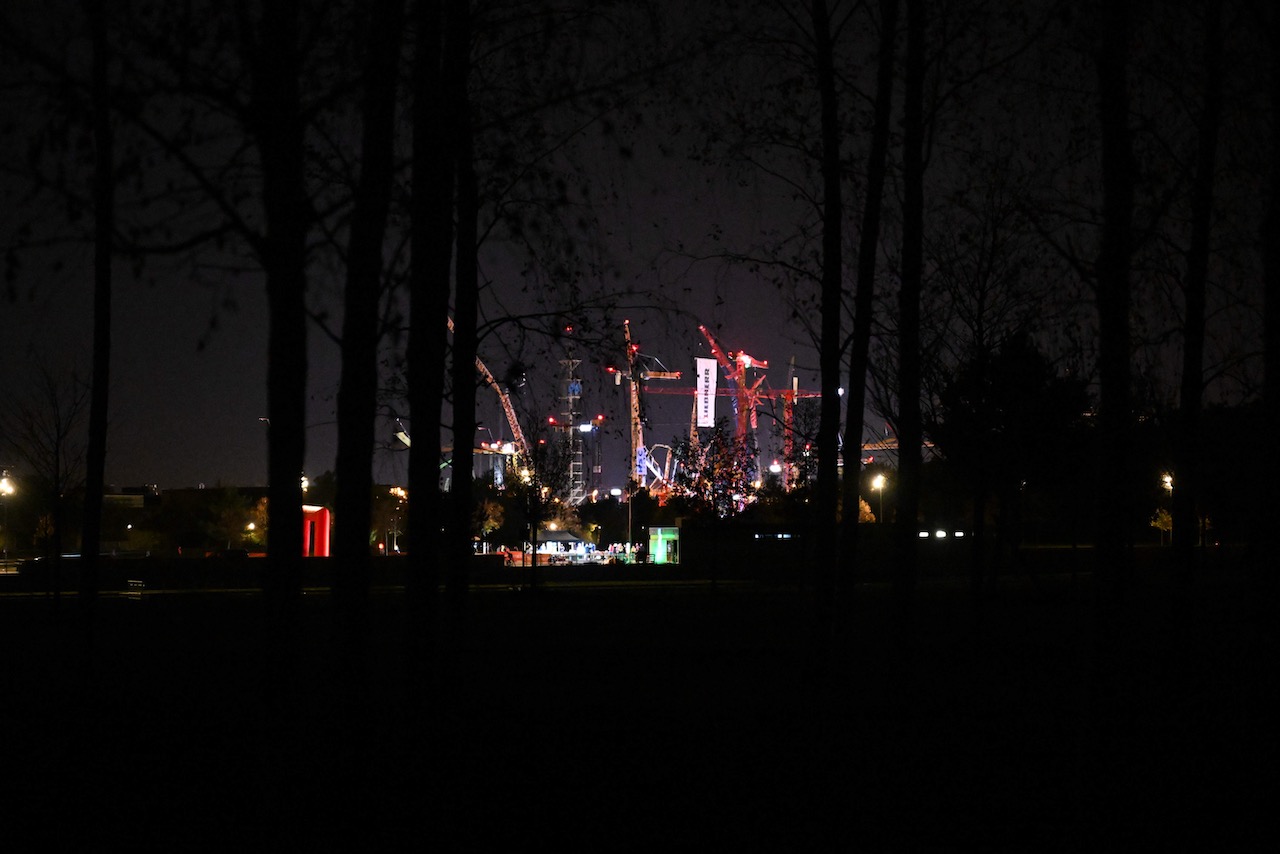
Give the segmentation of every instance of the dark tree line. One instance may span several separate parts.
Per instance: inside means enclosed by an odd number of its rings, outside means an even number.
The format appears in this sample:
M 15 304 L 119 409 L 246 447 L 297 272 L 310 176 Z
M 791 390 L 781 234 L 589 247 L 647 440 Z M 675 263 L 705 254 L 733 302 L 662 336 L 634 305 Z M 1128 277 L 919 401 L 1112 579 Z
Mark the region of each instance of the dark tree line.
M 372 5 L 294 2 L 235 5 L 85 4 L 84 15 L 53 21 L 34 13 L 3 21 L 4 41 L 23 70 L 23 85 L 62 119 L 38 131 L 27 151 L 33 195 L 68 212 L 93 211 L 97 296 L 89 489 L 100 498 L 105 457 L 112 260 L 127 259 L 142 267 L 183 269 L 213 257 L 263 283 L 268 300 L 268 476 L 272 519 L 264 584 L 272 625 L 287 625 L 298 587 L 309 336 L 318 331 L 340 342 L 336 519 L 337 595 L 354 636 L 359 636 L 367 597 L 372 463 L 380 419 L 388 410 L 409 415 L 415 439 L 410 455 L 411 597 L 425 626 L 442 561 L 452 592 L 462 591 L 471 547 L 471 437 L 476 433 L 476 354 L 483 329 L 521 347 L 555 347 L 569 325 L 581 347 L 612 341 L 611 313 L 635 298 L 608 282 L 608 260 L 585 263 L 593 236 L 592 189 L 571 166 L 583 138 L 682 52 L 647 49 L 644 7 L 391 1 Z M 485 263 L 510 277 L 510 257 L 520 258 L 523 302 L 495 285 Z M 9 256 L 11 271 L 46 238 L 27 229 Z M 403 363 L 405 399 L 387 401 L 388 363 Z M 442 447 L 451 445 L 454 476 L 447 500 L 438 489 Z M 92 33 L 92 62 L 86 71 L 70 49 L 81 32 Z M 338 302 L 326 305 L 322 280 L 335 269 L 344 283 Z M 90 501 L 85 547 L 96 552 L 98 508 Z M 90 144 L 68 150 L 67 138 L 82 139 L 91 128 Z M 93 194 L 84 192 L 81 176 L 93 176 Z M 407 329 L 406 356 L 396 355 Z M 95 585 L 86 572 L 86 602 Z
M 1027 495 L 1057 490 L 1054 507 L 1068 508 L 1069 529 L 1095 543 L 1104 650 L 1123 633 L 1133 576 L 1134 535 L 1146 521 L 1157 471 L 1147 465 L 1155 424 L 1174 424 L 1167 465 L 1174 471 L 1174 542 L 1185 585 L 1192 578 L 1207 514 L 1220 489 L 1206 480 L 1215 437 L 1204 426 L 1208 406 L 1268 407 L 1274 382 L 1274 296 L 1244 282 L 1273 282 L 1274 189 L 1258 190 L 1275 171 L 1275 107 L 1263 87 L 1275 17 L 1248 3 L 1183 3 L 1165 14 L 1133 3 L 1043 3 L 1013 9 L 1000 4 L 888 2 L 877 4 L 764 2 L 716 10 L 719 49 L 708 54 L 707 96 L 688 99 L 699 132 L 698 161 L 764 193 L 783 213 L 757 232 L 717 227 L 703 244 L 683 235 L 674 250 L 681 258 L 729 264 L 774 284 L 790 298 L 821 378 L 824 408 L 812 440 L 817 451 L 815 586 L 821 635 L 829 640 L 847 611 L 837 601 L 861 569 L 855 512 L 866 479 L 857 476 L 868 411 L 892 425 L 899 449 L 892 494 L 896 532 L 895 586 L 905 638 L 910 634 L 925 443 L 970 478 L 972 526 L 981 535 L 998 510 L 998 550 L 990 554 L 983 535 L 970 539 L 974 600 L 987 596 L 990 562 L 1015 557 Z M 1069 475 L 1056 478 L 1046 463 L 1055 455 L 1075 462 Z M 831 393 L 847 389 L 842 426 Z
M 964 467 L 1002 430 L 1049 431 L 1067 415 L 1054 398 L 1051 421 L 1029 429 L 990 390 L 991 378 L 1019 360 L 1045 394 L 1087 383 L 1098 479 L 1119 477 L 1117 489 L 1091 490 L 1100 573 L 1112 597 L 1124 597 L 1142 488 L 1133 460 L 1142 372 L 1176 408 L 1174 544 L 1189 574 L 1207 487 L 1198 458 L 1209 395 L 1260 401 L 1265 426 L 1275 424 L 1275 150 L 1275 89 L 1258 91 L 1275 16 L 1246 3 L 1182 4 L 1165 18 L 1136 3 L 1042 4 L 1014 11 L 996 3 L 842 2 L 712 4 L 703 12 L 650 5 L 435 2 L 332 4 L 291 1 L 231 6 L 87 3 L 69 20 L 3 19 L 4 44 L 50 119 L 30 147 L 23 178 L 70 214 L 92 210 L 97 317 L 87 490 L 99 496 L 105 459 L 112 259 L 179 265 L 227 257 L 268 294 L 271 533 L 267 598 L 281 623 L 298 591 L 308 335 L 330 334 L 342 345 L 336 511 L 339 596 L 358 635 L 366 599 L 373 455 L 385 414 L 408 414 L 414 441 L 409 453 L 411 589 L 425 625 L 438 580 L 460 595 L 471 548 L 473 435 L 478 431 L 476 357 L 486 336 L 506 343 L 511 363 L 567 346 L 616 348 L 618 313 L 627 302 L 661 300 L 614 283 L 595 212 L 591 171 L 578 161 L 587 131 L 627 152 L 651 113 L 681 124 L 696 110 L 699 164 L 723 166 L 743 184 L 770 183 L 784 201 L 771 231 L 714 254 L 746 266 L 790 295 L 821 375 L 814 519 L 838 550 L 814 555 L 827 630 L 841 619 L 836 603 L 859 571 L 857 516 L 860 458 L 868 410 L 892 423 L 899 447 L 894 489 L 897 599 L 905 626 L 911 618 L 925 441 Z M 989 494 L 1013 505 L 1013 472 L 973 486 L 976 528 Z M 438 491 L 443 446 L 452 446 L 452 490 Z M 69 61 L 62 48 L 85 34 L 90 62 Z M 1267 291 L 1240 296 L 1232 287 L 1257 273 Z M 1229 323 L 1243 323 L 1256 342 L 1227 342 Z M 326 302 L 322 284 L 336 269 L 342 293 Z M 99 538 L 91 501 L 85 550 Z M 403 379 L 403 398 L 386 393 L 394 373 Z M 1152 298 L 1170 280 L 1168 307 Z
M 1217 485 L 1202 458 L 1213 399 L 1258 406 L 1264 437 L 1280 420 L 1280 59 L 1280 15 L 1255 3 L 1182 3 L 1165 10 L 1127 0 L 1032 5 L 914 0 L 723 3 L 692 9 L 642 4 L 374 0 L 368 4 L 278 0 L 233 4 L 85 3 L 63 21 L 0 14 L 0 49 L 46 117 L 16 175 L 93 249 L 95 327 L 87 454 L 67 456 L 71 410 L 86 404 L 79 385 L 66 398 L 47 377 L 54 424 L 26 416 L 58 511 L 76 471 L 86 471 L 85 553 L 97 553 L 107 438 L 112 291 L 122 259 L 144 269 L 183 269 L 214 256 L 268 296 L 269 527 L 262 654 L 272 691 L 267 736 L 286 732 L 301 575 L 302 471 L 306 451 L 308 339 L 318 333 L 340 342 L 335 572 L 348 731 L 365 738 L 373 452 L 388 414 L 409 417 L 408 681 L 416 712 L 431 706 L 435 661 L 462 637 L 476 508 L 486 495 L 472 480 L 481 345 L 500 340 L 512 391 L 532 354 L 617 348 L 618 315 L 629 304 L 662 302 L 613 279 L 584 138 L 626 152 L 656 114 L 678 124 L 697 111 L 697 165 L 723 167 L 742 184 L 771 187 L 777 215 L 768 232 L 706 254 L 766 278 L 790 297 L 821 380 L 812 489 L 790 504 L 810 522 L 816 672 L 835 684 L 847 675 L 851 591 L 866 569 L 857 508 L 871 496 L 860 470 L 868 411 L 892 425 L 898 448 L 891 501 L 894 627 L 887 644 L 911 721 L 918 535 L 925 511 L 925 443 L 965 479 L 974 529 L 971 582 L 977 614 L 992 586 L 985 546 L 989 504 L 998 507 L 1000 551 L 1016 550 L 1027 490 L 1052 480 L 1055 455 L 1089 462 L 1080 508 L 1096 546 L 1089 696 L 1100 758 L 1117 752 L 1135 723 L 1123 683 L 1135 579 L 1134 530 L 1144 514 L 1142 447 L 1157 416 L 1172 414 L 1173 532 L 1184 595 L 1194 591 L 1198 524 Z M 702 447 L 683 446 L 689 515 L 732 515 L 750 454 L 718 429 Z M 547 512 L 537 457 L 521 520 L 534 531 Z M 1276 476 L 1269 454 L 1248 483 L 1255 499 Z M 447 495 L 438 488 L 447 446 L 454 476 Z M 91 556 L 82 595 L 92 605 L 96 589 Z M 1267 577 L 1258 611 L 1274 605 L 1274 578 Z M 676 16 L 689 31 L 676 38 L 663 25 Z M 648 496 L 632 496 L 645 519 L 654 511 Z M 1260 509 L 1251 535 L 1259 542 L 1267 521 Z

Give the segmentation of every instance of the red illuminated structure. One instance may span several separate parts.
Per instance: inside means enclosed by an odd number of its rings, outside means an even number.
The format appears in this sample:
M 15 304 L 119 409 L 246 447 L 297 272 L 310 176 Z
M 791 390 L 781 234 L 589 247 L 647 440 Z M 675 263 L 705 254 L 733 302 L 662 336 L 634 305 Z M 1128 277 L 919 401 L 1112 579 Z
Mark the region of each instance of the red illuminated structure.
M 330 557 L 330 549 L 331 512 L 328 508 L 313 505 L 303 505 L 302 556 L 307 557 Z

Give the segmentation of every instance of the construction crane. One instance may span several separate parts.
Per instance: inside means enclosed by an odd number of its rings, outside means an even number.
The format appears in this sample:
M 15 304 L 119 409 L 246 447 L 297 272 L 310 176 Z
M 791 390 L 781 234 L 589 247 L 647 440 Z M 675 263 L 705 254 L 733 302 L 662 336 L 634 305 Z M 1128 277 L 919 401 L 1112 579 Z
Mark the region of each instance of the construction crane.
M 748 376 L 748 371 L 755 369 L 763 372 L 768 369 L 768 361 L 756 359 L 742 351 L 727 351 L 705 325 L 700 325 L 699 330 L 707 340 L 713 354 L 728 380 L 735 385 L 734 405 L 736 426 L 735 435 L 739 442 L 746 442 L 749 430 L 753 431 L 758 427 L 756 410 L 762 397 L 761 387 L 767 376 L 762 372 L 752 382 Z
M 762 373 L 752 382 L 747 372 L 754 369 L 762 372 L 768 369 L 768 362 L 751 356 L 744 351 L 730 351 L 723 347 L 707 327 L 700 325 L 699 329 L 707 340 L 712 352 L 727 378 L 735 387 L 732 392 L 735 399 L 736 438 L 740 442 L 746 444 L 749 428 L 752 432 L 758 428 L 757 411 L 763 400 L 782 400 L 784 457 L 788 461 L 784 469 L 783 488 L 790 488 L 797 475 L 794 459 L 795 434 L 794 425 L 795 402 L 801 398 L 817 398 L 821 396 L 819 392 L 800 390 L 794 372 L 794 358 L 791 364 L 789 388 L 779 391 L 764 387 L 766 375 Z
M 864 442 L 861 446 L 861 452 L 896 452 L 900 449 L 897 436 L 890 436 L 886 433 L 885 437 L 872 442 Z M 923 451 L 933 451 L 934 443 L 926 440 L 922 442 L 921 447 Z M 874 459 L 874 454 L 861 459 L 864 464 Z
M 769 362 L 754 357 L 742 350 L 730 350 L 723 346 L 705 325 L 699 325 L 699 330 L 707 340 L 713 355 L 732 387 L 728 389 L 717 389 L 717 395 L 733 397 L 735 413 L 735 438 L 746 446 L 750 434 L 758 428 L 758 410 L 764 401 L 782 400 L 782 420 L 784 431 L 784 456 L 789 462 L 784 469 L 783 486 L 788 489 L 794 484 L 797 474 L 794 458 L 795 435 L 794 422 L 795 403 L 800 398 L 820 398 L 820 392 L 800 390 L 795 376 L 793 359 L 789 388 L 777 391 L 767 387 L 764 371 L 768 370 Z M 697 445 L 696 419 L 691 417 L 690 444 Z M 653 392 L 672 393 L 696 393 L 696 390 L 678 390 L 652 389 Z M 753 370 L 762 372 L 753 379 L 749 373 Z
M 802 398 L 821 398 L 820 392 L 800 389 L 792 368 L 789 388 L 777 391 L 768 387 L 766 373 L 770 364 L 743 351 L 727 349 L 704 324 L 699 328 L 731 387 L 716 390 L 717 396 L 732 397 L 734 407 L 736 440 L 746 445 L 758 426 L 758 410 L 766 402 L 782 401 L 782 414 L 784 455 L 788 462 L 784 469 L 783 488 L 794 486 L 798 474 L 795 462 L 795 404 Z M 646 486 L 651 472 L 657 484 L 665 486 L 672 476 L 672 455 L 668 447 L 666 464 L 660 468 L 650 456 L 650 449 L 645 445 L 642 400 L 643 383 L 653 379 L 672 380 L 682 378 L 679 371 L 648 370 L 639 355 L 639 347 L 632 341 L 629 322 L 624 322 L 628 375 L 631 380 L 630 401 L 632 479 L 640 486 Z M 697 390 L 690 388 L 655 388 L 646 389 L 653 394 L 697 395 Z M 696 400 L 690 426 L 690 444 L 697 447 Z M 620 373 L 615 381 L 621 383 Z
M 682 374 L 677 371 L 647 369 L 639 355 L 639 345 L 632 340 L 629 320 L 624 320 L 624 334 L 627 370 L 627 375 L 630 381 L 629 397 L 630 407 L 630 452 L 631 470 L 629 478 L 638 487 L 646 487 L 650 470 L 660 482 L 667 476 L 650 461 L 643 433 L 644 421 L 641 397 L 643 382 L 651 380 L 678 380 Z M 615 382 L 621 383 L 621 374 L 617 374 Z
M 507 393 L 478 355 L 475 360 L 476 368 L 487 384 L 498 395 L 505 417 L 512 432 L 514 449 L 518 459 L 531 460 L 528 444 L 519 423 L 513 406 Z M 454 324 L 452 318 L 448 318 L 448 327 L 450 332 L 454 332 Z

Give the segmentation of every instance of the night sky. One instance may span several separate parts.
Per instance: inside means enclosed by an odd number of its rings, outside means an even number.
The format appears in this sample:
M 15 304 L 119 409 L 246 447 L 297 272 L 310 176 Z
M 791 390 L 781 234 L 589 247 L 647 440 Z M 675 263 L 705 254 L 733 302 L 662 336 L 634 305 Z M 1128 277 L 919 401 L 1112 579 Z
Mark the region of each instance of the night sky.
M 606 415 L 603 488 L 623 485 L 627 457 L 626 386 L 615 387 L 603 367 L 622 360 L 622 316 L 627 316 L 644 351 L 688 377 L 672 385 L 692 389 L 693 358 L 710 355 L 696 327 L 703 322 L 728 346 L 769 361 L 768 387 L 787 387 L 789 359 L 795 358 L 801 388 L 818 388 L 812 305 L 795 311 L 788 292 L 771 282 L 768 272 L 715 259 L 716 252 L 756 250 L 783 230 L 815 221 L 804 197 L 815 176 L 798 179 L 794 150 L 768 162 L 782 178 L 725 158 L 726 146 L 706 157 L 706 131 L 721 114 L 753 111 L 777 90 L 747 92 L 740 103 L 724 103 L 723 79 L 692 72 L 682 79 L 677 96 L 654 95 L 632 111 L 652 113 L 604 135 L 595 126 L 578 138 L 565 156 L 599 188 L 591 231 L 617 282 L 660 296 L 658 308 L 615 311 L 613 358 L 580 353 L 584 416 Z M 266 481 L 265 299 L 260 278 L 251 273 L 219 275 L 215 264 L 196 270 L 150 262 L 141 278 L 123 261 L 116 270 L 110 432 L 105 480 L 118 486 L 263 485 Z M 1039 96 L 1029 87 L 1007 95 L 982 84 L 950 104 L 938 127 L 951 134 L 933 149 L 926 227 L 934 237 L 958 231 L 942 202 L 985 180 L 978 161 L 1012 139 L 1020 152 L 999 162 L 1033 173 L 1033 164 L 1062 156 L 1063 121 L 1072 121 L 1086 140 L 1092 124 L 1088 41 L 1056 32 L 1053 48 L 1028 53 L 1020 70 L 1033 77 L 1051 66 L 1066 84 L 1064 101 L 1043 112 L 1032 109 Z M 87 245 L 63 242 L 27 258 L 0 306 L 0 392 L 17 395 L 38 360 L 87 376 L 90 365 L 91 275 Z M 311 476 L 333 468 L 338 349 L 322 332 L 312 329 L 306 469 Z M 529 365 L 532 380 L 516 406 L 533 421 L 559 414 L 560 345 L 543 343 L 517 355 L 506 351 L 502 331 L 481 341 L 481 356 L 499 376 L 517 358 Z M 1210 358 L 1216 370 L 1256 336 L 1255 315 L 1241 295 L 1252 259 L 1226 261 L 1220 305 L 1211 307 Z M 1155 343 L 1137 361 L 1138 372 L 1169 362 L 1166 317 L 1176 317 L 1176 301 L 1157 278 L 1137 285 L 1138 334 Z M 481 261 L 489 290 L 482 298 L 482 313 L 519 302 L 521 260 L 497 240 L 483 249 Z M 19 202 L 0 215 L 5 240 L 24 223 L 65 233 L 50 208 L 27 206 L 23 171 L 4 172 L 4 195 Z M 687 431 L 690 398 L 656 394 L 649 397 L 648 441 L 666 443 Z M 1079 192 L 1070 201 L 1089 207 L 1095 163 L 1084 155 L 1067 168 L 1063 157 L 1045 172 L 1054 182 L 1024 192 Z M 1047 331 L 1051 342 L 1087 339 L 1090 314 L 1078 280 L 1061 298 L 1084 313 Z M 388 447 L 375 457 L 376 481 L 404 482 L 408 456 L 394 446 L 392 421 L 378 429 Z M 334 328 L 341 272 L 332 265 L 313 276 L 313 307 L 328 310 Z M 881 287 L 891 286 L 898 187 L 890 180 Z M 20 163 L 35 114 L 5 125 L 5 159 Z M 494 397 L 480 389 L 481 440 L 508 432 Z M 845 155 L 855 165 L 865 152 L 865 101 L 850 97 L 857 108 Z M 1250 96 L 1236 90 L 1226 124 L 1240 131 Z M 1253 201 L 1220 220 L 1221 226 L 1255 225 Z M 851 246 L 861 197 L 854 186 L 846 200 Z M 865 93 L 872 72 L 865 61 L 848 66 Z M 1166 33 L 1141 47 L 1154 56 L 1180 36 Z M 1214 376 L 1246 388 L 1245 373 L 1229 366 Z M 781 451 L 762 428 L 764 463 Z M 26 25 L 39 19 L 29 3 L 12 13 Z M 773 57 L 756 69 L 766 81 L 780 73 Z M 804 121 L 802 98 L 794 114 L 784 111 L 778 123 Z M 756 138 L 741 147 L 754 160 L 766 149 Z M 1134 101 L 1145 110 L 1162 101 L 1141 91 Z M 869 411 L 868 431 L 881 432 L 885 418 Z M 974 140 L 994 143 L 992 151 L 973 155 Z M 852 39 L 844 47 L 850 57 L 867 55 Z M 846 278 L 851 288 L 853 252 L 848 249 Z M 1243 171 L 1230 180 L 1258 187 Z M 719 415 L 729 417 L 729 400 L 721 397 Z M 1248 77 L 1236 69 L 1232 87 Z M 1074 279 L 1059 263 L 1063 282 Z
M 193 277 L 152 264 L 140 280 L 127 262 L 116 265 L 110 432 L 105 482 L 122 488 L 153 483 L 163 489 L 199 485 L 266 485 L 266 371 L 266 299 L 255 276 Z M 774 285 L 711 261 L 695 262 L 663 250 L 678 243 L 696 244 L 708 223 L 731 215 L 753 229 L 758 218 L 737 213 L 744 202 L 756 203 L 713 172 L 657 158 L 639 172 L 622 176 L 633 194 L 625 209 L 604 212 L 620 219 L 606 225 L 615 235 L 609 251 L 627 279 L 657 290 L 674 308 L 623 310 L 643 351 L 687 378 L 661 385 L 692 391 L 693 358 L 712 355 L 697 328 L 703 322 L 716 331 L 724 345 L 770 361 L 769 385 L 786 388 L 789 359 L 795 355 L 802 388 L 817 387 L 816 360 L 803 323 L 791 319 L 788 303 Z M 20 389 L 35 362 L 42 360 L 87 378 L 91 356 L 92 290 L 91 252 L 86 246 L 58 250 L 63 269 L 20 281 L 16 300 L 0 303 L 0 338 L 4 351 L 0 387 Z M 605 367 L 621 363 L 624 347 L 621 323 L 613 331 L 613 352 L 601 356 L 577 346 L 584 391 L 581 406 L 584 416 L 606 415 L 603 438 L 604 489 L 625 485 L 628 449 L 626 382 L 617 387 Z M 310 392 L 307 441 L 307 473 L 312 476 L 332 469 L 336 445 L 335 404 L 340 355 L 337 346 L 315 327 L 310 330 Z M 530 421 L 561 414 L 558 360 L 568 356 L 567 344 L 543 344 L 528 362 L 532 381 L 516 403 Z M 692 396 L 650 395 L 647 441 L 666 443 L 687 432 Z M 408 456 L 391 437 L 397 428 L 388 420 L 379 431 L 387 446 L 375 458 L 375 479 L 381 483 L 404 483 Z M 495 395 L 483 387 L 478 398 L 481 421 L 497 439 L 510 436 Z M 499 377 L 513 359 L 497 334 L 481 342 L 481 357 Z M 492 288 L 513 290 L 519 272 L 496 272 L 512 266 L 500 247 L 488 254 Z M 780 454 L 778 445 L 762 427 L 763 456 Z M 732 418 L 728 397 L 718 403 L 720 417 Z M 338 287 L 322 277 L 315 289 Z

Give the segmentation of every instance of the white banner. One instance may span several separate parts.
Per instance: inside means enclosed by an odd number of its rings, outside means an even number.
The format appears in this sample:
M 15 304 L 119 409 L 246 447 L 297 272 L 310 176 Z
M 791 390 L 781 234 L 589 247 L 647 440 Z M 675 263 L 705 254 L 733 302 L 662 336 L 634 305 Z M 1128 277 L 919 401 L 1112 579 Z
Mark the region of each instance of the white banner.
M 717 384 L 717 363 L 715 359 L 709 358 L 697 358 L 697 427 L 713 427 L 715 423 L 715 403 Z

